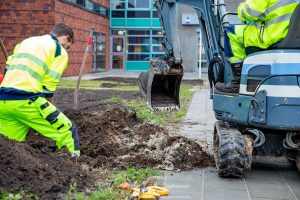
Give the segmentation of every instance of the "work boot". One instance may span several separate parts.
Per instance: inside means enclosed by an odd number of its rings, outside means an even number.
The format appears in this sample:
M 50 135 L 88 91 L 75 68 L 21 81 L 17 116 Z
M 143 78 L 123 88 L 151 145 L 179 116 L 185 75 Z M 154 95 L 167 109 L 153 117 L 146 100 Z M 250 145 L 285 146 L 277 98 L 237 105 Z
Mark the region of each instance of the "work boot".
M 242 63 L 235 63 L 237 64 L 232 64 L 231 66 L 233 73 L 233 80 L 225 84 L 226 83 L 219 83 L 221 82 L 216 83 L 215 88 L 220 91 L 222 92 L 231 93 L 239 93 L 240 79 L 241 75 Z

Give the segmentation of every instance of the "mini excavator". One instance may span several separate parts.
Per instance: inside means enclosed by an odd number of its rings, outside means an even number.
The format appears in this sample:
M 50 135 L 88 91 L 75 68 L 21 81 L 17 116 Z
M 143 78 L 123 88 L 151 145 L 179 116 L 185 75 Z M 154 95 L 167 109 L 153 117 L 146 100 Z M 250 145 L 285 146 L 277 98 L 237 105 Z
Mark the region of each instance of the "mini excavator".
M 160 18 L 164 37 L 162 43 L 166 54 L 160 59 L 151 60 L 149 71 L 141 73 L 139 77 L 140 91 L 145 98 L 149 107 L 154 110 L 180 109 L 179 96 L 180 85 L 184 70 L 180 48 L 178 22 L 179 8 L 181 4 L 194 8 L 198 16 L 206 57 L 209 62 L 208 73 L 209 77 L 211 97 L 213 101 L 213 108 L 217 121 L 214 126 L 213 141 L 216 166 L 220 177 L 242 177 L 245 169 L 251 169 L 252 159 L 274 160 L 279 162 L 283 159 L 289 161 L 300 169 L 300 36 L 300 6 L 298 5 L 292 16 L 288 34 L 283 40 L 267 49 L 254 52 L 248 52 L 247 56 L 243 63 L 239 91 L 238 93 L 228 93 L 219 91 L 214 87 L 217 82 L 227 83 L 233 79 L 233 74 L 230 64 L 224 56 L 224 28 L 232 23 L 228 19 L 237 14 L 226 12 L 226 5 L 224 0 L 156 0 L 155 4 Z

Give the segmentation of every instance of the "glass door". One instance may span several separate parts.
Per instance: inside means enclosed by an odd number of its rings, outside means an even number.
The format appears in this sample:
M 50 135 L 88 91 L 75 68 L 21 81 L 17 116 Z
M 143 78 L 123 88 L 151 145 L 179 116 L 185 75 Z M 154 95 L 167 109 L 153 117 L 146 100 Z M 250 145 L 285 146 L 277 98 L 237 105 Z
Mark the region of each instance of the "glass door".
M 112 48 L 112 69 L 124 69 L 124 36 L 113 36 L 112 41 L 113 41 Z
M 94 72 L 99 71 L 105 71 L 105 69 L 106 61 L 105 63 L 106 57 L 106 47 L 105 49 L 106 38 L 105 34 L 94 32 L 93 39 L 93 70 Z

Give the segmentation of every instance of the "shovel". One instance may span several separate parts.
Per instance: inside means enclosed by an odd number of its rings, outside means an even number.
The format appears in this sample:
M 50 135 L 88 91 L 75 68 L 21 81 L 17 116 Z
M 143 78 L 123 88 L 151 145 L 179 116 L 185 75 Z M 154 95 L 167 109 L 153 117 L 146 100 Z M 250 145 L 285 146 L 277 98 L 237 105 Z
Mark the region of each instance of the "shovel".
M 77 84 L 74 92 L 74 107 L 77 111 L 78 107 L 78 98 L 80 83 L 82 76 L 86 63 L 87 58 L 89 51 L 90 48 L 92 43 L 93 33 L 94 32 L 93 28 L 91 28 L 89 36 L 87 43 L 87 44 L 84 55 L 80 69 L 79 75 L 77 80 Z
M 1 38 L 0 39 L 0 46 L 5 58 L 6 61 L 8 57 L 8 53 L 6 47 L 5 47 L 3 42 Z M 4 75 L 0 74 L 0 86 L 4 78 Z

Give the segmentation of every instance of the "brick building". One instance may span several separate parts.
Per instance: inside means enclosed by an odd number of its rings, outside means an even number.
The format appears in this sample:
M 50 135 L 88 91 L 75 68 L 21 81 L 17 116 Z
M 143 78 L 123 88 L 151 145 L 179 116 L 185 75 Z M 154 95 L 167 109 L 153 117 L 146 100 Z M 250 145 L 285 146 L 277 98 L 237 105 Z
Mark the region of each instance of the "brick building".
M 75 39 L 75 43 L 72 47 L 69 54 L 70 60 L 68 69 L 65 72 L 63 76 L 78 75 L 90 29 L 94 27 L 95 32 L 94 37 L 93 48 L 90 52 L 86 65 L 85 72 L 91 72 L 109 70 L 110 64 L 110 51 L 109 6 L 109 0 L 25 0 L 0 0 L 0 36 L 9 52 L 10 55 L 14 47 L 17 43 L 28 37 L 46 34 L 49 32 L 54 24 L 62 22 L 67 24 L 73 28 Z M 0 70 L 3 70 L 5 64 L 5 60 L 2 51 L 0 54 Z

